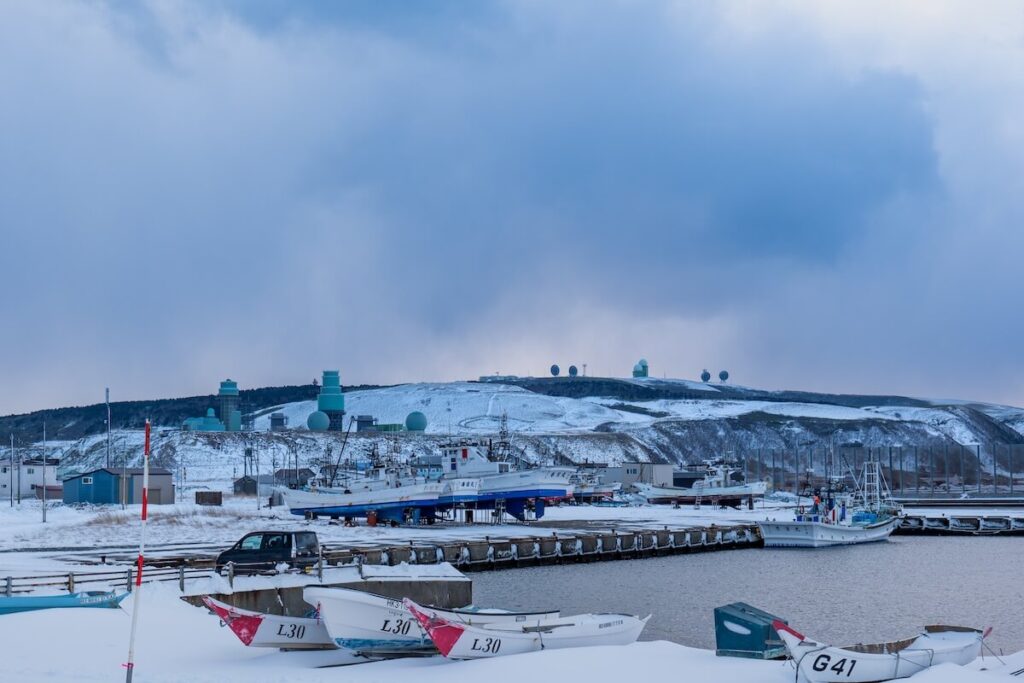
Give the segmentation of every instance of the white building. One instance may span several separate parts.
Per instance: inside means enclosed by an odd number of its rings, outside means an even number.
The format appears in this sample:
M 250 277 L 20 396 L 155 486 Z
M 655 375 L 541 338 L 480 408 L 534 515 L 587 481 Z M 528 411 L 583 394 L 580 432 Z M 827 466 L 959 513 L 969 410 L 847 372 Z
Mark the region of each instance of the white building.
M 44 477 L 44 470 L 42 458 L 32 458 L 21 462 L 15 460 L 12 467 L 11 460 L 0 460 L 0 501 L 9 500 L 12 492 L 15 498 L 26 498 L 37 497 L 36 489 L 43 485 Z M 60 487 L 60 482 L 57 478 L 57 468 L 59 460 L 48 457 L 45 468 L 45 481 L 51 493 L 55 487 Z
M 624 488 L 636 482 L 640 482 L 657 486 L 672 486 L 674 466 L 670 464 L 650 463 L 633 463 L 629 462 L 616 466 L 609 466 L 603 470 L 604 478 L 604 483 L 621 483 Z

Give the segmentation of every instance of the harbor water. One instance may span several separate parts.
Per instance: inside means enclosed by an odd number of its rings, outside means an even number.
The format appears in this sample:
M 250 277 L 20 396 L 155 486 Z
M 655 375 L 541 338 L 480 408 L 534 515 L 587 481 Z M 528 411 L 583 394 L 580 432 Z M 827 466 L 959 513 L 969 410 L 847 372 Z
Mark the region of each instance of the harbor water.
M 713 608 L 730 602 L 743 601 L 788 619 L 790 624 L 811 638 L 840 645 L 895 640 L 913 635 L 925 624 L 951 624 L 994 629 L 987 643 L 996 651 L 1015 652 L 1024 648 L 1024 539 L 1015 537 L 896 537 L 886 542 L 815 550 L 759 548 L 622 561 L 552 566 L 474 573 L 474 601 L 477 605 L 519 609 L 558 608 L 565 614 L 588 612 L 622 612 L 653 617 L 643 635 L 643 640 L 668 640 L 695 647 L 714 648 Z

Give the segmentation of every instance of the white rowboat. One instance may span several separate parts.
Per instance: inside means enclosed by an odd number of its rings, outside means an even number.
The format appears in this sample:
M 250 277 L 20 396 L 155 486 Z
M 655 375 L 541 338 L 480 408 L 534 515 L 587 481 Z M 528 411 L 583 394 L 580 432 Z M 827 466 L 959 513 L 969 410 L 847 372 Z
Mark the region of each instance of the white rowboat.
M 340 588 L 306 587 L 303 592 L 304 600 L 317 608 L 331 639 L 337 646 L 363 653 L 405 651 L 434 651 L 433 643 L 401 600 L 357 590 Z M 522 613 L 507 612 L 499 610 L 483 610 L 467 609 L 451 610 L 429 607 L 422 609 L 455 623 L 472 624 L 484 624 L 496 622 L 534 622 L 559 617 L 558 611 Z
M 588 614 L 571 617 L 511 622 L 507 621 L 478 625 L 450 621 L 406 599 L 404 604 L 416 618 L 443 656 L 454 659 L 474 659 L 526 653 L 548 649 L 629 644 L 636 641 L 650 616 L 644 619 L 622 614 Z
M 797 668 L 797 681 L 807 683 L 825 683 L 829 682 L 862 683 L 907 678 L 935 665 L 952 663 L 962 666 L 971 663 L 980 653 L 983 639 L 987 634 L 975 629 L 951 626 L 927 626 L 922 634 L 917 637 L 895 642 L 855 646 L 840 648 L 809 640 L 781 621 L 774 621 L 773 626 L 782 639 Z
M 222 623 L 230 628 L 244 645 L 252 647 L 269 647 L 283 649 L 336 649 L 321 619 L 314 617 L 293 617 L 263 613 L 246 610 L 218 601 L 211 597 L 203 596 L 203 603 L 219 617 Z

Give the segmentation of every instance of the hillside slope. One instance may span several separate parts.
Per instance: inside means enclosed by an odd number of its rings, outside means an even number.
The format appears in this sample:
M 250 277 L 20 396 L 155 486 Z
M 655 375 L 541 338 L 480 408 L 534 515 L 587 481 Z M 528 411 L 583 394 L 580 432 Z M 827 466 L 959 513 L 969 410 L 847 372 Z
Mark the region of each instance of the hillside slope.
M 351 434 L 344 457 L 365 460 L 372 453 L 393 453 L 403 458 L 437 453 L 439 445 L 451 438 L 494 438 L 505 415 L 515 450 L 534 462 L 605 462 L 640 461 L 690 463 L 721 455 L 748 459 L 777 457 L 795 467 L 797 453 L 821 452 L 833 446 L 843 449 L 891 447 L 942 450 L 966 445 L 968 473 L 976 451 L 988 472 L 994 458 L 1000 471 L 1009 468 L 1009 454 L 1017 446 L 1015 470 L 1024 469 L 1023 444 L 1024 411 L 1013 407 L 963 403 L 933 404 L 925 400 L 884 397 L 874 405 L 864 397 L 785 392 L 786 401 L 777 393 L 688 382 L 600 380 L 591 382 L 539 383 L 540 393 L 517 384 L 485 382 L 428 383 L 349 391 L 345 398 L 349 415 L 371 414 L 382 423 L 402 422 L 408 413 L 418 409 L 428 415 L 428 430 L 421 434 Z M 263 472 L 275 467 L 316 465 L 339 456 L 344 434 L 312 433 L 304 428 L 306 416 L 316 408 L 312 399 L 265 406 L 252 433 L 191 433 L 172 428 L 158 428 L 154 438 L 154 463 L 174 469 L 183 468 L 189 485 L 223 487 L 242 472 L 244 447 L 252 446 L 260 456 Z M 64 472 L 102 466 L 106 459 L 105 436 L 97 434 L 52 443 L 52 449 L 64 455 Z M 111 462 L 139 463 L 143 438 L 139 430 L 115 429 Z M 291 430 L 268 433 L 270 410 L 280 410 L 289 416 Z M 582 387 L 602 391 L 604 395 L 568 396 Z

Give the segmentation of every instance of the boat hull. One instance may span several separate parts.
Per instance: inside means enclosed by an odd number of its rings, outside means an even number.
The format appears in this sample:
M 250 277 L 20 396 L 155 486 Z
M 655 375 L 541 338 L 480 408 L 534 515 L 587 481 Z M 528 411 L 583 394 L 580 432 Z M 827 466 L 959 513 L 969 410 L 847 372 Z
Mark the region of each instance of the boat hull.
M 100 592 L 81 592 L 63 595 L 45 596 L 22 596 L 0 597 L 0 615 L 46 609 L 67 608 L 118 608 L 121 603 L 130 593 Z
M 453 659 L 478 659 L 554 649 L 631 644 L 637 640 L 649 618 L 641 619 L 631 615 L 613 614 L 589 615 L 519 623 L 500 623 L 488 625 L 457 624 L 433 617 L 408 600 L 407 604 L 443 656 Z
M 435 652 L 435 646 L 412 614 L 400 600 L 352 589 L 307 587 L 302 594 L 306 602 L 316 606 L 333 642 L 339 647 L 364 653 L 383 651 Z M 548 619 L 559 616 L 557 611 L 534 613 L 481 612 L 425 608 L 431 613 L 459 623 L 472 624 Z
M 883 541 L 889 538 L 899 522 L 898 518 L 890 518 L 885 521 L 869 525 L 847 525 L 808 521 L 775 521 L 757 522 L 766 547 L 781 547 L 814 548 L 856 544 Z
M 315 617 L 293 617 L 256 612 L 235 607 L 206 596 L 202 601 L 238 638 L 245 646 L 298 650 L 325 649 L 337 649 L 322 621 Z
M 752 497 L 764 496 L 766 492 L 766 484 L 762 482 L 755 482 L 750 484 L 724 487 L 696 487 L 692 488 L 662 487 L 639 483 L 633 484 L 648 503 L 659 504 L 692 503 L 699 499 L 709 502 L 716 498 L 722 504 L 738 503 L 745 499 Z
M 931 627 L 918 637 L 907 641 L 873 646 L 859 646 L 855 648 L 838 648 L 807 639 L 781 622 L 774 622 L 774 626 L 782 639 L 797 668 L 797 681 L 805 683 L 871 683 L 906 678 L 933 666 L 944 664 L 967 665 L 980 655 L 983 635 L 980 631 L 956 628 L 932 632 L 932 628 L 946 629 L 950 627 Z
M 284 501 L 292 514 L 303 515 L 311 514 L 317 516 L 363 516 L 372 511 L 386 517 L 390 514 L 399 516 L 407 510 L 415 510 L 437 506 L 439 499 L 444 492 L 444 484 L 437 482 L 396 487 L 356 490 L 351 493 L 323 492 L 296 490 L 288 490 L 283 493 Z

